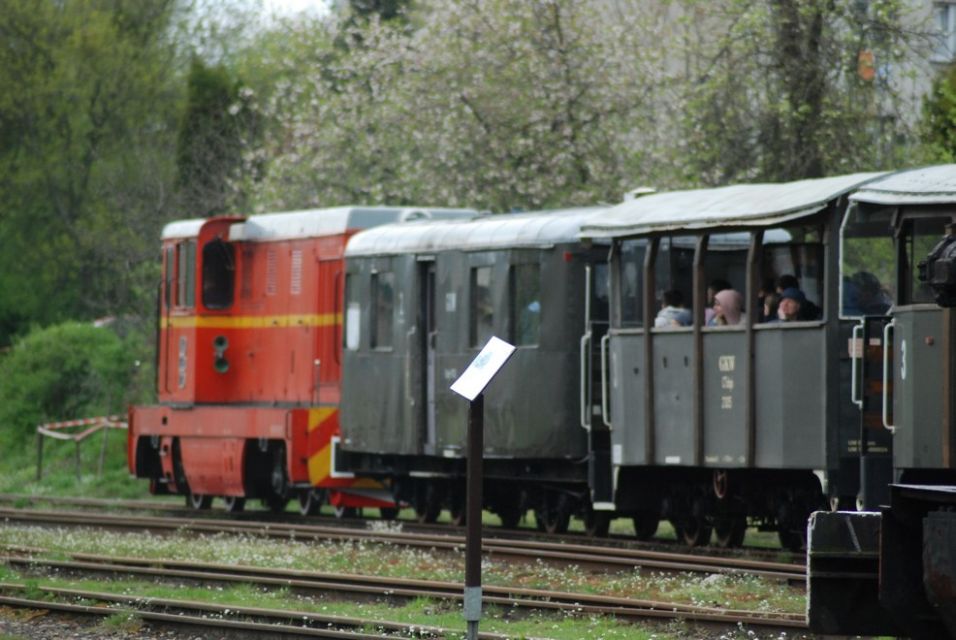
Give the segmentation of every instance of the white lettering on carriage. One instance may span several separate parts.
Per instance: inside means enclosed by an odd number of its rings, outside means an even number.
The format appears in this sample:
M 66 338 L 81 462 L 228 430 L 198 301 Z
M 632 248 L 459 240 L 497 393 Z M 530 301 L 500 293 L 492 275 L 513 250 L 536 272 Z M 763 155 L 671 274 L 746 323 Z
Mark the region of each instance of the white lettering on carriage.
M 718 361 L 719 370 L 722 372 L 733 372 L 735 369 L 735 355 L 725 355 L 723 356 L 719 356 Z

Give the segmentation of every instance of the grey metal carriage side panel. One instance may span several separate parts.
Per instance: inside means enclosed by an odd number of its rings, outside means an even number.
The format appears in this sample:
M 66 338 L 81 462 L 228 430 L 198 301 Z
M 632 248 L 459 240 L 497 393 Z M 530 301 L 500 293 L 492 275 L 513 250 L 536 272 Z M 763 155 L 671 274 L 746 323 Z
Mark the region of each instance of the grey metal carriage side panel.
M 703 453 L 705 466 L 728 468 L 745 466 L 748 446 L 746 426 L 747 413 L 746 396 L 747 374 L 747 335 L 745 330 L 734 330 L 707 331 L 703 336 L 704 406 L 704 434 Z
M 520 347 L 486 392 L 485 407 L 485 452 L 491 456 L 532 458 L 579 457 L 586 453 L 586 436 L 578 425 L 577 386 L 578 374 L 577 351 L 567 346 L 575 345 L 583 323 L 583 265 L 573 265 L 580 278 L 572 278 L 558 250 L 507 250 L 475 253 L 448 252 L 439 257 L 439 288 L 448 304 L 439 314 L 439 373 L 442 380 L 439 396 L 438 425 L 440 447 L 446 455 L 458 455 L 463 451 L 467 404 L 446 388 L 476 355 L 481 345 L 470 345 L 470 272 L 473 267 L 492 266 L 492 303 L 495 311 L 493 322 L 494 334 L 510 339 L 510 267 L 513 262 L 537 262 L 541 270 L 541 281 L 549 284 L 541 290 L 541 334 L 538 346 Z
M 409 426 L 415 410 L 407 404 L 409 389 L 407 341 L 405 335 L 408 318 L 415 316 L 409 307 L 414 299 L 415 280 L 407 277 L 408 261 L 400 258 L 375 258 L 352 261 L 350 285 L 358 288 L 359 299 L 364 301 L 360 312 L 361 343 L 359 351 L 344 350 L 342 426 L 346 447 L 352 450 L 409 454 L 418 452 L 420 444 L 416 429 Z M 373 272 L 394 274 L 393 322 L 390 328 L 391 347 L 371 348 L 372 317 L 370 280 Z
M 755 365 L 757 369 L 756 384 L 756 467 L 763 468 L 824 469 L 825 463 L 826 387 L 825 339 L 823 327 L 791 328 L 771 328 L 757 331 Z
M 646 433 L 644 391 L 645 382 L 644 365 L 644 338 L 642 334 L 612 334 L 608 344 L 610 377 L 609 383 L 610 411 L 613 428 L 611 434 L 612 438 L 613 458 L 616 465 L 632 466 L 646 463 Z
M 893 409 L 892 422 L 897 428 L 893 437 L 896 468 L 943 468 L 943 392 L 943 355 L 944 344 L 943 311 L 938 309 L 912 309 L 901 308 L 894 313 L 896 324 L 892 340 L 894 356 L 893 367 Z
M 656 333 L 653 338 L 654 377 L 655 459 L 658 464 L 687 466 L 694 464 L 695 449 L 694 432 L 694 395 L 695 389 L 693 332 L 683 331 L 678 333 Z

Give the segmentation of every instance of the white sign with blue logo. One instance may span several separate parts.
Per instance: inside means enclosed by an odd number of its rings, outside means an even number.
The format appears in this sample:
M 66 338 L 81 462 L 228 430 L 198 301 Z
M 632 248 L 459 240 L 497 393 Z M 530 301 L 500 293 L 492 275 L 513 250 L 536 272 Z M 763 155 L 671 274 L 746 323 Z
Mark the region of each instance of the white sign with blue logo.
M 485 388 L 513 354 L 516 347 L 496 337 L 492 337 L 464 372 L 451 386 L 451 390 L 472 402 Z

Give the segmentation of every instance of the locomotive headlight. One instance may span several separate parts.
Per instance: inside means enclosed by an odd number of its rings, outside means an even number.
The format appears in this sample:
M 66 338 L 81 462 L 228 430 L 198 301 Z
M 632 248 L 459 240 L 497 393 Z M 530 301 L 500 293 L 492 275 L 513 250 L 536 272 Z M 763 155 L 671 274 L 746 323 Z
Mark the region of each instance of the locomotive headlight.
M 214 356 L 214 368 L 218 373 L 223 374 L 229 370 L 229 363 L 225 356 L 225 352 L 228 347 L 228 339 L 222 335 L 218 335 L 213 340 Z

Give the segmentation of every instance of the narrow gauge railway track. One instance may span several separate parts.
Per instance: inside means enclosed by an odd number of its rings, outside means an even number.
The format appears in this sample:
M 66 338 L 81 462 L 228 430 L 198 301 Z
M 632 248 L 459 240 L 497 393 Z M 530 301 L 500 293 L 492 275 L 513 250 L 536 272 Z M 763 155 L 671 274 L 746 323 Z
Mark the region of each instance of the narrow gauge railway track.
M 390 600 L 407 600 L 416 598 L 460 602 L 463 598 L 461 584 L 402 578 L 336 574 L 284 569 L 133 558 L 120 558 L 87 554 L 73 554 L 72 560 L 56 560 L 6 555 L 2 560 L 6 565 L 23 570 L 78 574 L 108 574 L 113 577 L 129 577 L 204 584 L 249 584 L 269 588 L 286 588 L 305 595 L 332 593 L 349 599 L 364 598 L 386 598 Z M 807 628 L 803 614 L 757 612 L 588 594 L 486 585 L 483 589 L 483 602 L 510 609 L 541 610 L 574 614 L 608 615 L 632 621 L 652 618 L 681 619 L 704 623 L 739 624 L 762 628 Z
M 446 535 L 464 534 L 465 528 L 446 523 L 427 524 L 408 519 L 386 520 L 358 517 L 341 517 L 320 514 L 303 516 L 291 511 L 276 514 L 266 510 L 257 511 L 253 510 L 230 514 L 218 509 L 200 510 L 184 506 L 180 503 L 156 499 L 134 500 L 29 495 L 0 493 L 0 504 L 8 503 L 16 505 L 42 503 L 60 507 L 133 511 L 162 511 L 187 519 L 217 519 L 224 517 L 240 522 L 279 523 L 365 529 L 377 522 L 399 524 L 405 532 Z M 497 539 L 541 540 L 606 547 L 631 548 L 668 551 L 679 544 L 672 540 L 637 541 L 632 535 L 614 534 L 604 537 L 587 536 L 584 532 L 569 532 L 561 534 L 550 534 L 530 527 L 513 529 L 492 527 L 489 532 Z M 796 564 L 805 565 L 805 556 L 788 550 L 746 546 L 737 548 L 704 547 L 684 548 L 687 554 L 754 558 L 774 561 L 782 555 L 793 558 Z
M 231 520 L 195 519 L 172 520 L 165 518 L 81 512 L 61 512 L 13 509 L 0 509 L 0 520 L 44 526 L 100 527 L 121 530 L 151 531 L 157 533 L 179 532 L 248 534 L 276 538 L 319 541 L 330 540 L 352 541 L 361 540 L 459 552 L 464 549 L 464 536 L 448 534 L 423 534 L 282 523 L 242 522 Z M 483 554 L 505 558 L 561 562 L 603 569 L 635 568 L 706 573 L 741 573 L 800 584 L 805 584 L 805 567 L 799 565 L 725 557 L 716 557 L 576 544 L 492 538 L 486 537 L 482 544 Z
M 13 583 L 0 583 L 0 606 L 56 611 L 71 615 L 87 615 L 105 617 L 120 613 L 130 614 L 153 624 L 236 633 L 299 638 L 327 638 L 357 640 L 378 640 L 397 637 L 405 638 L 412 637 L 440 638 L 461 635 L 461 631 L 426 625 L 417 625 L 352 617 L 323 615 L 310 612 L 234 606 L 174 599 L 148 598 L 91 591 L 43 587 L 39 588 L 45 598 L 58 598 L 74 602 L 30 599 L 27 595 L 27 587 Z M 507 640 L 508 636 L 494 633 L 481 632 L 478 637 L 487 640 Z M 383 634 L 373 634 L 361 631 L 368 628 L 382 629 Z M 76 602 L 96 601 L 108 606 L 92 606 Z M 35 594 L 36 587 L 29 590 Z

